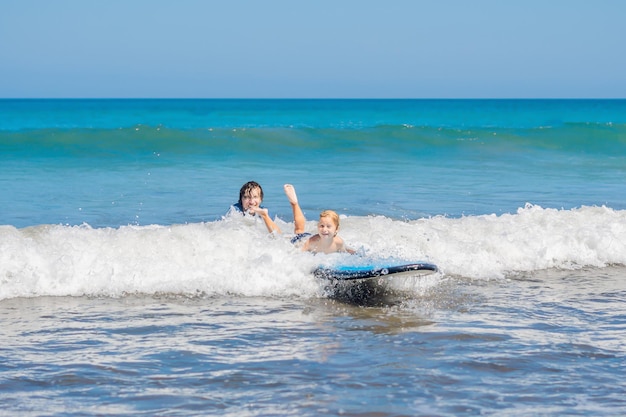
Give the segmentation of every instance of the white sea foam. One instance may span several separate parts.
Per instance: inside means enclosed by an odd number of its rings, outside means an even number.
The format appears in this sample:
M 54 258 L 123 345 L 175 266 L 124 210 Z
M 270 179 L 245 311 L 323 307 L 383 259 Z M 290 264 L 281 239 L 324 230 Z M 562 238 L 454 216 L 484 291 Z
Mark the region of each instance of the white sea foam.
M 316 296 L 323 286 L 311 276 L 311 270 L 320 263 L 342 262 L 351 259 L 388 258 L 437 263 L 443 275 L 458 275 L 479 279 L 501 278 L 513 273 L 555 268 L 603 267 L 614 264 L 626 264 L 626 211 L 602 207 L 585 207 L 569 210 L 546 209 L 528 204 L 515 214 L 474 216 L 458 218 L 437 217 L 407 222 L 395 220 L 382 216 L 357 216 L 343 218 L 340 233 L 349 246 L 357 249 L 362 258 L 352 258 L 347 255 L 315 255 L 300 252 L 289 243 L 288 236 L 268 236 L 261 222 L 236 216 L 213 222 L 170 226 L 126 226 L 118 228 L 92 228 L 88 226 L 45 225 L 20 229 L 10 226 L 0 226 L 0 298 L 43 296 L 122 296 L 129 293 L 202 295 L 285 296 Z M 293 225 L 277 219 L 282 230 L 289 232 Z M 308 221 L 307 229 L 315 231 L 315 221 Z

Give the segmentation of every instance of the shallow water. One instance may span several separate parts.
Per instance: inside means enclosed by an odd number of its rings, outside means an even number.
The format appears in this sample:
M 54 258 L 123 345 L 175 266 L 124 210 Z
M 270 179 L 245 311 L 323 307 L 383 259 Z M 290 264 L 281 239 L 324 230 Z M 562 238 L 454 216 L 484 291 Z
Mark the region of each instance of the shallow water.
M 509 279 L 483 280 L 441 276 L 416 291 L 381 287 L 378 307 L 330 298 L 131 296 L 120 298 L 63 297 L 18 298 L 2 301 L 1 319 L 4 329 L 1 337 L 0 394 L 4 415 L 279 415 L 619 415 L 626 412 L 625 354 L 626 314 L 623 266 L 583 271 L 538 271 Z
M 611 416 L 626 414 L 626 304 L 626 100 L 0 100 L 0 348 L 0 416 L 90 415 L 133 416 L 251 415 L 370 416 L 580 415 Z M 294 223 L 281 185 L 294 183 L 312 232 L 320 210 L 332 207 L 341 214 L 341 236 L 359 255 L 314 255 L 300 252 L 288 242 Z M 435 275 L 377 279 L 368 284 L 340 285 L 314 279 L 311 270 L 320 265 L 391 260 L 435 262 L 441 270 Z M 264 185 L 265 201 L 286 236 L 268 236 L 259 219 L 226 215 L 242 184 L 252 178 Z

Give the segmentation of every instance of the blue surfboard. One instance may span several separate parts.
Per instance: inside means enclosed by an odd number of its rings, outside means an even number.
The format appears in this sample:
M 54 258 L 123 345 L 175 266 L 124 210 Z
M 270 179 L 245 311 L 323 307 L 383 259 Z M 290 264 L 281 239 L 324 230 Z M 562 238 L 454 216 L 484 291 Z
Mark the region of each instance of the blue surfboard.
M 337 280 L 355 280 L 397 275 L 427 275 L 438 271 L 437 266 L 433 264 L 424 262 L 418 262 L 398 265 L 394 264 L 390 265 L 366 265 L 352 266 L 348 265 L 327 267 L 329 266 L 323 266 L 316 268 L 313 272 L 314 276 L 318 278 Z

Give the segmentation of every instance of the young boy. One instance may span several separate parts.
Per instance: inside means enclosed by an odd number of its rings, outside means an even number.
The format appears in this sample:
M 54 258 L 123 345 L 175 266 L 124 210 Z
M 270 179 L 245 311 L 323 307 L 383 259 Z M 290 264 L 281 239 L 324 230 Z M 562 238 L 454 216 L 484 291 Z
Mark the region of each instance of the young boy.
M 346 247 L 342 238 L 337 235 L 339 227 L 339 217 L 337 213 L 331 210 L 326 210 L 321 213 L 318 223 L 318 233 L 312 236 L 304 231 L 306 220 L 299 205 L 295 189 L 292 184 L 285 184 L 284 189 L 292 208 L 294 219 L 294 232 L 296 236 L 292 239 L 292 243 L 296 243 L 308 237 L 301 250 L 317 253 L 319 252 L 323 253 L 346 252 L 353 254 L 356 252 Z
M 249 181 L 241 187 L 239 195 L 239 202 L 231 207 L 243 214 L 256 215 L 260 216 L 263 220 L 266 227 L 269 233 L 281 233 L 280 229 L 270 217 L 268 209 L 260 205 L 262 204 L 263 198 L 263 191 L 261 186 L 257 182 Z

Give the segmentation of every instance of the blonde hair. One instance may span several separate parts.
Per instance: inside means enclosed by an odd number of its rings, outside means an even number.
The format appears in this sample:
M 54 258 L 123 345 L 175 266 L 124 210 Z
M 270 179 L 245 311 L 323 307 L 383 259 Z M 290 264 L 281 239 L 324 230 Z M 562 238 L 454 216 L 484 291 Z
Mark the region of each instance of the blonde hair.
M 339 216 L 335 211 L 331 210 L 324 210 L 324 211 L 320 213 L 320 219 L 324 217 L 330 217 L 333 222 L 337 228 L 338 230 L 340 221 Z

